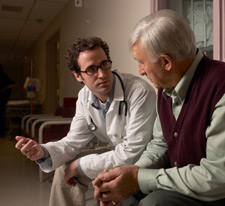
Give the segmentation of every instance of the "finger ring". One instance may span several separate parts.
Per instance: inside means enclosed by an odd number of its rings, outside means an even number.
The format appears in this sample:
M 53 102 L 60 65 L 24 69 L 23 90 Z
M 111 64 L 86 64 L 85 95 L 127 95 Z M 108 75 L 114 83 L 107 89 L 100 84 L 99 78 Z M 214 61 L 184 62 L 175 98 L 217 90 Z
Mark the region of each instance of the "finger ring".
M 117 203 L 113 201 L 112 200 L 112 205 L 116 205 Z

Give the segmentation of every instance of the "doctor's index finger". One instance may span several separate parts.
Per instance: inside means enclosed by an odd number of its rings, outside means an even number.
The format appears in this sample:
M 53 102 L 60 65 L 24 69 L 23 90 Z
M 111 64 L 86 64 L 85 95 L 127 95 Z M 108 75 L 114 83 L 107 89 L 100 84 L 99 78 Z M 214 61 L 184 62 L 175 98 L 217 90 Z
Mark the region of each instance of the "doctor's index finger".
M 21 136 L 17 136 L 14 138 L 18 141 L 22 139 L 24 139 L 26 138 Z
M 21 136 L 16 136 L 15 138 L 19 143 L 19 141 L 24 143 L 24 144 L 31 140 L 32 139 Z
M 15 139 L 17 140 L 17 142 L 15 146 L 17 149 L 21 149 L 29 140 L 29 139 L 19 136 L 18 135 Z

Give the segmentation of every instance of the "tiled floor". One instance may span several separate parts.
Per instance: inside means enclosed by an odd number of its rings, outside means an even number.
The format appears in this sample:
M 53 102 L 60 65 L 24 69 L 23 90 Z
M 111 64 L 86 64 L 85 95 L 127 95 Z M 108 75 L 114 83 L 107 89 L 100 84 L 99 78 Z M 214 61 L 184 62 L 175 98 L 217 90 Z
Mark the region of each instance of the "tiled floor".
M 0 206 L 47 206 L 48 204 L 51 185 L 51 182 L 47 180 L 46 182 L 40 183 L 38 177 L 38 173 L 39 169 L 35 162 L 33 162 L 25 158 L 15 147 L 16 141 L 8 138 L 0 138 L 0 160 L 1 164 L 0 169 Z M 91 198 L 93 191 L 89 191 L 86 198 L 89 199 L 86 206 L 94 206 L 96 201 Z

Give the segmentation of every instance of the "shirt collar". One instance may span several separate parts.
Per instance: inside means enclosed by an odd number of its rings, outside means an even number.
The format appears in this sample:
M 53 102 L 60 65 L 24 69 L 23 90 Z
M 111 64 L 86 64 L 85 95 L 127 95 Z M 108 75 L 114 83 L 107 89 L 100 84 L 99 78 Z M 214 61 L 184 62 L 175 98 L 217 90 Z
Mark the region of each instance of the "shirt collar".
M 110 92 L 109 97 L 108 97 L 105 105 L 110 105 L 113 100 L 114 96 L 115 82 L 115 77 L 113 74 L 113 83 L 112 88 Z M 92 92 L 91 94 L 91 104 L 94 108 L 99 110 L 101 107 L 99 101 L 99 100 Z
M 201 60 L 203 56 L 202 50 L 198 49 L 194 60 L 191 65 L 187 71 L 181 79 L 174 89 L 164 89 L 163 91 L 163 95 L 166 99 L 169 96 L 173 97 L 171 96 L 177 97 L 178 101 L 183 102 L 185 98 L 186 94 L 192 79 L 199 63 Z

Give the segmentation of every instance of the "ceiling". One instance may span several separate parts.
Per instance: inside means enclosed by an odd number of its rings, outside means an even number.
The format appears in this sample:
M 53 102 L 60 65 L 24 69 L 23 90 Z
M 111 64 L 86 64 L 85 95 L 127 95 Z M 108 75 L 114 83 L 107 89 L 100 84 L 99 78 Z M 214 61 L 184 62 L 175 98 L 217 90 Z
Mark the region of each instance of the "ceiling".
M 0 0 L 0 64 L 7 66 L 14 65 L 19 62 L 23 59 L 26 52 L 32 45 L 46 28 L 56 17 L 68 2 L 70 0 Z

